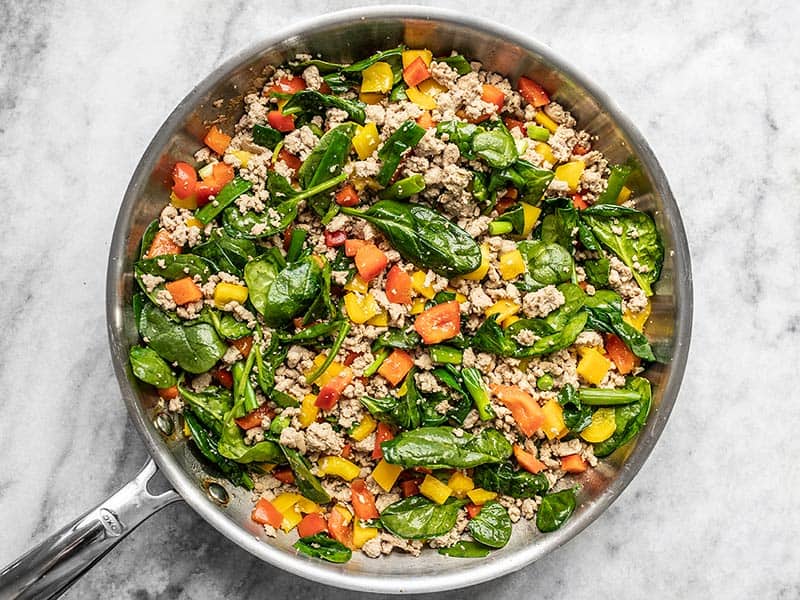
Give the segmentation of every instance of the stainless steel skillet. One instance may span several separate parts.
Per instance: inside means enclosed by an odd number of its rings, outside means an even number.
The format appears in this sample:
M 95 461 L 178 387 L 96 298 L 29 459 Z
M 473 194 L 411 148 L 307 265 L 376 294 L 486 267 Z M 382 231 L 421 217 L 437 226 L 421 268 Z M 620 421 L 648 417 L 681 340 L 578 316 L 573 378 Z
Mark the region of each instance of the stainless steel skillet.
M 153 459 L 136 478 L 111 497 L 34 548 L 0 573 L 0 598 L 51 598 L 60 594 L 138 524 L 171 502 L 183 499 L 210 524 L 235 543 L 261 559 L 303 577 L 342 588 L 385 593 L 413 593 L 437 591 L 473 585 L 522 568 L 571 539 L 598 517 L 632 480 L 655 445 L 675 402 L 688 354 L 692 312 L 692 283 L 688 246 L 678 209 L 665 177 L 646 141 L 610 100 L 589 81 L 539 43 L 515 31 L 459 13 L 423 7 L 386 7 L 355 9 L 324 16 L 283 31 L 232 58 L 201 82 L 175 109 L 153 139 L 135 171 L 121 205 L 110 250 L 107 279 L 107 316 L 111 354 L 125 404 Z M 326 564 L 295 553 L 291 546 L 295 537 L 265 538 L 250 519 L 251 495 L 205 473 L 168 415 L 156 412 L 156 399 L 133 379 L 127 362 L 128 348 L 138 340 L 130 305 L 132 287 L 131 264 L 142 232 L 164 205 L 172 163 L 191 157 L 210 122 L 222 122 L 228 130 L 240 116 L 242 95 L 257 89 L 266 67 L 284 62 L 299 52 L 319 54 L 332 61 L 352 61 L 401 43 L 414 47 L 428 47 L 440 56 L 454 49 L 513 79 L 524 74 L 535 78 L 578 118 L 581 127 L 599 137 L 598 147 L 614 163 L 636 158 L 642 166 L 637 188 L 641 207 L 653 214 L 668 250 L 661 280 L 657 285 L 648 332 L 659 355 L 668 361 L 651 367 L 646 375 L 654 384 L 654 410 L 639 438 L 584 475 L 579 508 L 564 528 L 547 535 L 538 534 L 529 523 L 519 523 L 509 545 L 482 560 L 456 560 L 428 552 L 421 560 L 399 553 L 377 560 L 357 556 L 345 565 Z M 155 496 L 147 490 L 147 482 L 159 468 L 175 489 Z

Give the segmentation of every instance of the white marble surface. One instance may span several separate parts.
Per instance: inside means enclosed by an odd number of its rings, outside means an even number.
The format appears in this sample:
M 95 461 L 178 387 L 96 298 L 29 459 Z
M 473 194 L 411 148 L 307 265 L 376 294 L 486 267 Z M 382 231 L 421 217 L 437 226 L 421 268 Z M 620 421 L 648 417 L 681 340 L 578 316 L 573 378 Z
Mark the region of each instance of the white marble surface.
M 800 597 L 800 515 L 794 498 L 800 491 L 800 402 L 795 383 L 799 353 L 800 189 L 800 43 L 795 36 L 800 7 L 795 2 L 662 2 L 652 5 L 593 1 L 503 3 L 473 0 L 468 9 L 535 35 L 590 76 L 622 106 L 650 142 L 670 179 L 687 227 L 694 261 L 695 331 L 684 386 L 668 427 L 642 472 L 606 514 L 570 544 L 523 571 L 465 592 L 437 594 L 437 598 L 483 598 Z M 269 32 L 318 13 L 356 4 L 341 1 L 167 3 L 151 0 L 113 9 L 105 2 L 6 2 L 0 22 L 0 365 L 0 566 L 125 482 L 145 460 L 145 450 L 119 402 L 107 348 L 104 317 L 104 276 L 110 237 L 119 202 L 133 168 L 157 127 L 193 84 L 231 54 Z M 69 592 L 68 598 L 352 598 L 360 596 L 306 582 L 259 562 L 225 540 L 185 506 L 178 503 L 143 525 Z M 438 2 L 457 9 L 463 2 Z

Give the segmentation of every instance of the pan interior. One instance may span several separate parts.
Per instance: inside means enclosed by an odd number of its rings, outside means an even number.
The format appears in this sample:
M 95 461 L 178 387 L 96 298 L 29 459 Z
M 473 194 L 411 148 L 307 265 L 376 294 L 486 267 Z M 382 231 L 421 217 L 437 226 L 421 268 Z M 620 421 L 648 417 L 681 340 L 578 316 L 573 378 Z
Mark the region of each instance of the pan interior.
M 223 65 L 184 99 L 161 128 L 142 159 L 132 179 L 120 211 L 111 250 L 108 278 L 108 312 L 111 349 L 121 389 L 133 420 L 166 476 L 195 510 L 230 539 L 262 559 L 300 575 L 336 586 L 389 593 L 433 591 L 475 584 L 522 567 L 568 540 L 595 519 L 631 480 L 651 450 L 667 419 L 680 383 L 688 347 L 691 313 L 691 285 L 688 251 L 678 211 L 663 174 L 643 139 L 600 92 L 562 63 L 546 49 L 513 32 L 444 11 L 389 7 L 381 9 L 364 9 L 331 15 L 297 28 L 245 52 Z M 641 163 L 643 178 L 636 184 L 641 207 L 653 214 L 664 239 L 666 257 L 661 280 L 654 289 L 652 321 L 647 330 L 658 356 L 667 360 L 650 368 L 646 374 L 654 385 L 654 409 L 647 425 L 636 442 L 621 450 L 576 481 L 582 486 L 578 511 L 563 529 L 548 535 L 539 534 L 529 521 L 518 522 L 509 545 L 482 560 L 449 559 L 429 550 L 420 560 L 398 552 L 376 561 L 356 554 L 347 565 L 333 565 L 298 556 L 291 546 L 297 535 L 268 538 L 250 518 L 252 494 L 210 476 L 185 443 L 177 426 L 170 436 L 157 429 L 156 397 L 135 382 L 128 366 L 127 350 L 138 338 L 130 305 L 133 283 L 131 269 L 138 242 L 147 224 L 157 217 L 167 200 L 171 167 L 177 160 L 190 160 L 212 121 L 230 131 L 241 115 L 243 95 L 260 90 L 266 68 L 280 64 L 302 52 L 339 62 L 353 61 L 397 44 L 429 48 L 438 56 L 454 49 L 513 80 L 524 74 L 540 81 L 556 100 L 573 112 L 582 128 L 598 138 L 597 146 L 613 164 L 634 157 Z M 208 482 L 216 481 L 226 488 L 231 500 L 223 506 L 208 495 Z

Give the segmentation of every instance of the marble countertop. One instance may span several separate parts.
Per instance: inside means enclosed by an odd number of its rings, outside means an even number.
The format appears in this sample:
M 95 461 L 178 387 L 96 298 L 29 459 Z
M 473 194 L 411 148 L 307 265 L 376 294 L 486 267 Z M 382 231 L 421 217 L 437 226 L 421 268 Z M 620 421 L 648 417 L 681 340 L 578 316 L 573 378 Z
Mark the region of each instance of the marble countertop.
M 695 290 L 694 338 L 682 392 L 663 436 L 639 475 L 608 512 L 569 544 L 520 572 L 466 591 L 435 595 L 439 598 L 477 598 L 800 597 L 800 515 L 792 494 L 799 491 L 800 401 L 792 383 L 800 350 L 800 203 L 800 116 L 800 45 L 791 24 L 800 18 L 796 2 L 659 2 L 652 5 L 590 1 L 511 4 L 474 0 L 469 10 L 534 35 L 581 69 L 613 97 L 649 140 L 670 180 L 684 217 L 693 257 Z M 146 452 L 120 401 L 107 347 L 104 313 L 104 283 L 108 246 L 119 203 L 133 169 L 157 127 L 192 86 L 226 58 L 269 32 L 316 14 L 366 2 L 225 3 L 205 1 L 181 4 L 144 1 L 113 8 L 107 2 L 55 3 L 31 1 L 6 3 L 0 30 L 0 326 L 0 408 L 0 566 L 125 483 L 146 460 Z M 68 592 L 67 598 L 234 598 L 268 594 L 274 598 L 367 598 L 304 581 L 260 562 L 224 539 L 183 504 L 175 504 L 146 522 Z M 435 3 L 457 9 L 464 3 L 451 0 Z

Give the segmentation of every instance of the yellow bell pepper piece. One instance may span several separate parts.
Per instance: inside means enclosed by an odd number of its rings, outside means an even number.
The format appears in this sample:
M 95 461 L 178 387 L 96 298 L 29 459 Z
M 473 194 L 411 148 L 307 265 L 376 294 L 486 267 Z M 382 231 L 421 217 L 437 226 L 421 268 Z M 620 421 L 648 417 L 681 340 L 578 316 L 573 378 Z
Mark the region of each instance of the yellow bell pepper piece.
M 448 88 L 442 85 L 437 82 L 432 77 L 418 84 L 417 88 L 420 92 L 429 96 L 434 97 L 440 93 L 446 91 Z
M 501 254 L 499 260 L 498 270 L 501 276 L 505 280 L 512 280 L 525 273 L 526 268 L 526 264 L 519 250 L 515 249 L 515 250 Z
M 651 313 L 652 307 L 651 303 L 648 299 L 647 304 L 643 310 L 636 313 L 631 313 L 626 310 L 623 314 L 623 320 L 640 332 L 643 331 L 645 324 Z
M 615 409 L 608 407 L 598 408 L 593 414 L 590 425 L 580 432 L 580 436 L 589 443 L 597 443 L 605 441 L 616 431 Z
M 363 527 L 357 519 L 354 524 L 353 535 L 353 544 L 356 548 L 360 548 L 369 540 L 378 536 L 378 529 L 374 527 Z
M 371 476 L 380 487 L 385 491 L 390 491 L 396 482 L 403 469 L 402 466 L 388 463 L 383 459 L 381 459 L 372 472 Z
M 426 275 L 423 271 L 418 270 L 411 274 L 412 288 L 414 291 L 428 299 L 433 299 L 436 293 L 432 286 L 428 285 L 425 285 Z
M 420 50 L 409 50 L 403 51 L 401 55 L 403 68 L 407 68 L 418 58 L 422 58 L 423 62 L 428 66 L 431 64 L 433 56 L 432 51 L 425 49 Z
M 319 408 L 315 406 L 316 396 L 312 394 L 308 394 L 304 396 L 301 405 L 300 412 L 298 417 L 301 427 L 306 428 L 317 419 L 319 412 Z
M 369 414 L 365 414 L 358 425 L 354 428 L 350 434 L 351 438 L 357 441 L 362 441 L 372 433 L 377 428 L 377 422 Z
M 543 160 L 551 164 L 551 165 L 555 165 L 556 161 L 551 147 L 547 144 L 543 142 L 539 142 L 534 146 L 534 150 L 543 158 Z
M 349 524 L 353 517 L 352 513 L 343 505 L 337 504 L 333 509 L 340 513 L 344 519 L 344 524 L 347 525 Z
M 285 512 L 281 512 L 284 518 L 281 524 L 281 529 L 287 533 L 296 527 L 302 519 L 302 514 L 298 511 L 291 508 Z
M 195 210 L 197 206 L 196 196 L 190 196 L 184 199 L 179 198 L 173 193 L 170 194 L 170 203 L 175 207 L 180 209 Z
M 434 98 L 429 95 L 422 92 L 417 86 L 406 88 L 406 93 L 409 100 L 424 110 L 433 110 L 438 106 Z
M 541 213 L 541 209 L 525 202 L 521 202 L 524 218 L 523 236 L 527 237 L 533 230 L 538 220 Z
M 550 131 L 550 133 L 555 133 L 558 127 L 558 124 L 550 118 L 547 114 L 540 110 L 536 112 L 534 116 L 534 120 L 540 125 L 544 127 Z
M 286 492 L 281 494 L 271 501 L 276 510 L 284 514 L 294 507 L 303 497 L 299 494 Z
M 365 92 L 361 91 L 359 94 L 359 100 L 367 104 L 371 105 L 378 104 L 385 98 L 385 94 L 373 92 Z
M 246 168 L 252 155 L 250 152 L 242 150 L 237 150 L 229 152 L 229 153 L 239 159 L 242 168 Z
M 343 370 L 344 366 L 343 364 L 336 361 L 333 361 L 319 377 L 317 383 L 320 387 L 323 386 L 336 376 Z M 326 361 L 327 356 L 324 352 L 315 357 L 310 368 L 303 375 L 307 377 L 319 368 Z
M 556 168 L 554 178 L 566 182 L 571 192 L 576 192 L 580 184 L 580 179 L 585 167 L 585 162 L 578 160 L 563 164 Z
M 295 506 L 296 510 L 297 510 L 305 514 L 312 513 L 316 513 L 323 512 L 322 508 L 318 504 L 311 500 L 307 498 L 301 496 L 300 500 L 298 500 Z
M 467 297 L 463 294 L 451 288 L 447 288 L 445 291 L 450 292 L 455 294 L 455 300 L 460 303 L 463 303 L 467 301 Z
M 243 304 L 247 299 L 248 295 L 248 291 L 247 287 L 235 284 L 225 282 L 217 283 L 214 293 L 214 300 L 217 307 L 221 308 L 233 301 Z
M 420 493 L 438 504 L 442 504 L 452 495 L 452 489 L 431 475 L 426 475 L 425 478 L 420 486 Z
M 201 179 L 206 179 L 212 176 L 213 172 L 213 168 L 215 163 L 211 162 L 213 163 L 208 163 L 199 169 L 198 170 L 198 174 Z
M 345 309 L 351 321 L 357 324 L 361 324 L 365 323 L 381 312 L 377 302 L 371 294 L 359 294 L 351 292 L 344 296 Z
M 484 243 L 481 247 L 482 258 L 479 267 L 475 270 L 462 276 L 465 279 L 475 281 L 479 281 L 483 279 L 488 272 L 490 266 L 489 255 L 489 247 Z
M 607 374 L 611 366 L 611 361 L 604 356 L 595 348 L 582 348 L 580 351 L 581 356 L 576 369 L 578 375 L 588 382 L 598 386 L 601 383 Z
M 508 327 L 515 322 L 521 319 L 520 318 L 520 317 L 516 315 L 511 315 L 503 320 L 500 325 L 504 328 Z
M 496 498 L 498 494 L 495 492 L 490 491 L 480 488 L 475 488 L 475 489 L 468 491 L 467 495 L 473 503 L 480 506 Z
M 391 67 L 388 63 L 379 61 L 368 67 L 362 71 L 362 79 L 361 92 L 368 92 L 387 93 L 391 91 L 393 82 L 393 75 Z
M 375 122 L 368 122 L 363 127 L 359 127 L 357 132 L 352 139 L 352 144 L 357 153 L 359 159 L 364 160 L 373 154 L 380 143 L 380 136 Z
M 343 288 L 347 291 L 356 292 L 360 294 L 366 294 L 368 289 L 368 282 L 364 281 L 360 276 L 356 274 Z
M 632 194 L 632 190 L 625 186 L 623 186 L 620 191 L 616 200 L 616 204 L 621 204 L 628 200 Z
M 423 296 L 423 298 L 417 298 L 413 300 L 412 305 L 410 310 L 410 314 L 414 315 L 422 313 L 425 309 L 426 300 Z
M 200 220 L 193 217 L 186 219 L 185 224 L 188 227 L 196 227 L 202 229 L 206 226 L 200 221 Z
M 367 322 L 367 324 L 378 327 L 388 327 L 389 322 L 388 317 L 388 313 L 385 311 L 381 311 L 379 314 L 371 318 Z
M 319 460 L 317 468 L 317 474 L 321 476 L 330 475 L 340 477 L 349 482 L 359 476 L 360 468 L 352 462 L 344 458 L 337 456 L 325 456 Z
M 467 493 L 475 488 L 473 480 L 469 477 L 459 471 L 457 471 L 452 474 L 447 483 L 447 485 L 452 491 L 457 498 L 463 498 Z
M 559 402 L 554 399 L 550 399 L 541 407 L 544 414 L 544 421 L 542 428 L 544 432 L 549 440 L 562 437 L 568 433 L 563 417 L 563 410 Z
M 503 299 L 496 302 L 485 311 L 485 315 L 489 317 L 496 314 L 498 322 L 502 322 L 509 317 L 518 313 L 521 306 L 507 299 Z

